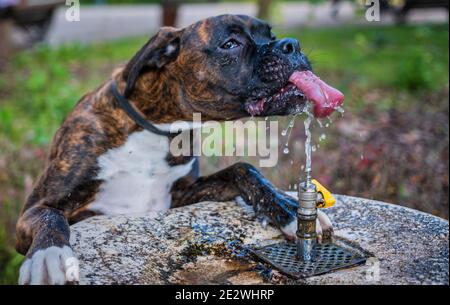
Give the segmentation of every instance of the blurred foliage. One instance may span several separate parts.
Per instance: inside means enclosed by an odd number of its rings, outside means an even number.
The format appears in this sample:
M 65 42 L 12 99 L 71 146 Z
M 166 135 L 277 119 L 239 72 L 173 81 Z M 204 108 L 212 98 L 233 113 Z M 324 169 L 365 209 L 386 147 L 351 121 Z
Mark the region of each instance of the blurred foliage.
M 448 218 L 448 116 L 448 25 L 434 26 L 307 28 L 287 33 L 277 33 L 279 37 L 290 36 L 299 38 L 303 49 L 309 56 L 317 73 L 346 94 L 344 118 L 333 115 L 334 124 L 327 128 L 315 128 L 315 133 L 326 133 L 327 137 L 314 155 L 313 164 L 314 175 L 335 192 L 361 196 L 399 203 Z M 22 259 L 14 250 L 14 226 L 21 207 L 43 167 L 48 144 L 64 117 L 83 94 L 101 84 L 110 74 L 114 67 L 130 58 L 148 38 L 143 37 L 90 45 L 73 44 L 56 48 L 42 46 L 17 54 L 0 75 L 0 283 L 16 283 L 17 269 Z M 263 173 L 281 189 L 290 189 L 297 181 L 303 159 L 303 129 L 298 121 L 289 141 L 291 153 L 285 156 L 280 149 L 280 162 L 276 168 L 262 168 Z M 203 173 L 210 173 L 242 159 L 258 165 L 256 158 L 201 158 Z M 279 118 L 282 126 L 287 126 L 288 118 Z
M 8 234 L 3 226 L 0 226 L 0 285 L 5 284 L 9 284 L 16 283 L 18 278 L 18 272 L 20 265 L 23 260 L 23 256 L 17 253 L 14 248 L 8 240 L 6 236 Z

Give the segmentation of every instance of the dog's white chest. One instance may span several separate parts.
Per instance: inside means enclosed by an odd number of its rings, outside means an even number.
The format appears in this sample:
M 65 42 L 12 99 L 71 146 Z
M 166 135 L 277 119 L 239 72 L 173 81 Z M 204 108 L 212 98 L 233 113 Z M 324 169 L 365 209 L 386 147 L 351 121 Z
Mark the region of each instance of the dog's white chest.
M 170 189 L 176 180 L 188 174 L 192 168 L 193 160 L 186 164 L 175 166 L 169 166 L 166 160 L 169 149 L 169 139 L 164 136 L 160 136 L 147 131 L 140 131 L 132 134 L 122 146 L 108 151 L 99 157 L 98 162 L 100 169 L 97 178 L 103 180 L 93 203 L 90 205 L 90 209 L 109 215 L 122 214 L 156 212 L 164 211 L 170 208 L 171 200 Z

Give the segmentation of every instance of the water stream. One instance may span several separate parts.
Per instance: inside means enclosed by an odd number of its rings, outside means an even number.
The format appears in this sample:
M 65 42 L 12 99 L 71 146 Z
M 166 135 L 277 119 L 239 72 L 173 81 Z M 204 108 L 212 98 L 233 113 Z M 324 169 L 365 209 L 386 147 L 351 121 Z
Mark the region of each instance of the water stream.
M 311 166 L 312 162 L 311 158 L 312 154 L 311 135 L 311 132 L 310 127 L 314 117 L 311 112 L 310 109 L 310 108 L 309 104 L 305 111 L 307 115 L 306 119 L 304 121 L 304 125 L 306 138 L 305 143 L 305 166 L 304 170 L 305 174 L 305 180 L 307 185 L 310 183 L 311 179 Z
M 315 119 L 312 110 L 312 104 L 308 103 L 304 111 L 306 117 L 304 121 L 304 125 L 305 135 L 306 136 L 304 148 L 305 156 L 305 162 L 300 169 L 304 177 L 307 184 L 311 182 L 312 168 L 312 153 L 316 151 L 320 146 L 320 144 L 314 145 L 312 139 L 312 134 L 311 129 L 313 125 L 314 120 L 321 129 L 329 127 L 333 122 L 331 117 L 326 118 L 328 122 L 325 125 L 320 119 Z M 291 119 L 287 128 L 281 131 L 282 136 L 287 136 L 285 147 L 283 151 L 284 155 L 289 153 L 288 143 L 290 135 L 294 126 L 297 115 L 294 115 Z M 336 108 L 336 111 L 343 117 L 345 110 L 341 106 Z M 326 134 L 322 132 L 318 138 L 319 142 L 326 140 Z
M 313 104 L 308 103 L 304 111 L 306 117 L 304 121 L 304 128 L 306 137 L 304 146 L 305 158 L 305 162 L 300 169 L 302 173 L 300 176 L 304 175 L 305 181 L 308 185 L 311 181 L 312 173 L 312 153 L 316 151 L 320 146 L 320 144 L 314 145 L 312 139 L 312 134 L 311 130 L 315 121 L 321 129 L 329 127 L 333 122 L 332 118 L 329 116 L 325 119 L 329 121 L 324 124 L 321 120 L 314 118 L 312 111 Z M 286 137 L 286 141 L 283 150 L 284 155 L 290 152 L 288 145 L 289 145 L 289 139 L 293 128 L 295 124 L 295 121 L 298 116 L 298 114 L 292 116 L 287 127 L 281 131 L 281 136 Z M 345 110 L 340 106 L 335 109 L 343 118 Z M 322 132 L 318 138 L 319 142 L 326 140 L 326 134 Z M 293 189 L 291 185 L 289 185 L 289 189 Z M 297 184 L 294 184 L 294 188 L 296 189 Z M 291 165 L 293 162 L 291 159 Z

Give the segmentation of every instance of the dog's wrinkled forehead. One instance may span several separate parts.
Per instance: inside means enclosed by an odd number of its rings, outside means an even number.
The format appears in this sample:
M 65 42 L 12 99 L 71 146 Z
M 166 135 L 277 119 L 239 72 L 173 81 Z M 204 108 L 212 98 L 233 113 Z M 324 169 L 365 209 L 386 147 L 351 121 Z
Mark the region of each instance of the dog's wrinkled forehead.
M 257 42 L 261 39 L 266 39 L 271 36 L 271 27 L 268 23 L 258 19 L 243 15 L 221 15 L 219 16 L 211 17 L 198 22 L 188 27 L 184 39 L 188 45 L 196 44 L 205 45 L 214 45 L 222 41 L 232 34 L 240 34 L 248 37 Z

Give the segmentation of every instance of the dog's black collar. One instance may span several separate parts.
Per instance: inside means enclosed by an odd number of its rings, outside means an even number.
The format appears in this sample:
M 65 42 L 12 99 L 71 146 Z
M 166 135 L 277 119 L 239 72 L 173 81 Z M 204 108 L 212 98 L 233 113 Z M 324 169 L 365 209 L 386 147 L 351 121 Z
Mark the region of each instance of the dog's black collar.
M 146 130 L 159 135 L 168 137 L 173 134 L 169 131 L 165 131 L 158 128 L 144 118 L 144 116 L 139 113 L 130 103 L 124 96 L 119 93 L 116 83 L 113 81 L 111 84 L 111 90 L 119 105 L 132 120 L 141 127 Z

